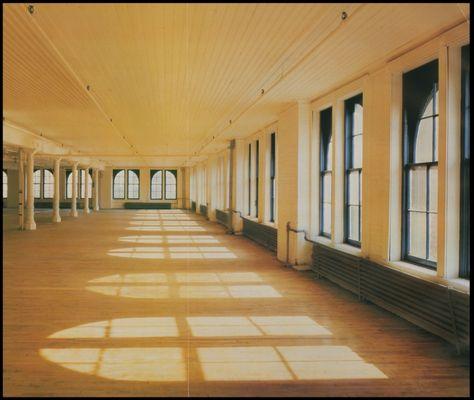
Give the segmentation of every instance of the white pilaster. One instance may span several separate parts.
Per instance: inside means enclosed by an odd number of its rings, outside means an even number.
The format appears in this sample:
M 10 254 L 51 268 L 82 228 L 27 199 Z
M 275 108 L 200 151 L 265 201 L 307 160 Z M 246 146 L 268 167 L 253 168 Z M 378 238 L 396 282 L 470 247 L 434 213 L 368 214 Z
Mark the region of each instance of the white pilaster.
M 24 215 L 25 209 L 24 211 L 25 199 L 25 191 L 24 193 L 25 188 L 24 161 L 24 150 L 20 148 L 18 156 L 18 214 L 18 218 L 19 230 L 24 230 Z
M 54 189 L 53 208 L 53 212 L 52 221 L 57 223 L 61 221 L 60 212 L 60 158 L 56 158 L 54 162 Z
M 83 210 L 84 214 L 86 214 L 90 213 L 89 206 L 89 188 L 88 190 L 89 184 L 89 167 L 87 166 L 84 172 L 85 181 L 84 186 L 85 184 L 85 188 L 84 193 L 85 191 L 84 199 L 84 203 Z
M 93 210 L 95 211 L 99 211 L 99 172 L 98 168 L 96 168 L 93 173 L 94 181 L 94 205 Z
M 71 208 L 71 212 L 70 212 L 72 217 L 78 217 L 77 208 L 77 167 L 78 163 L 74 163 L 72 169 L 72 191 Z
M 34 169 L 34 151 L 28 151 L 27 156 L 27 202 L 26 213 L 25 230 L 36 230 L 36 224 L 34 218 L 34 185 L 33 181 Z

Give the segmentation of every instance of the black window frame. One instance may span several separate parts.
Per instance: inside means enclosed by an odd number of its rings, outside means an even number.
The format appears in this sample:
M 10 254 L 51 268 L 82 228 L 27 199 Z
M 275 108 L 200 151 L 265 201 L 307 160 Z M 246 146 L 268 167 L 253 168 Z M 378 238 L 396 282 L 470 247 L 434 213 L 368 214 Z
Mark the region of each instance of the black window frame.
M 258 211 L 259 205 L 259 193 L 258 195 L 259 189 L 259 140 L 256 140 L 255 161 L 256 163 L 255 174 L 255 211 L 256 209 L 255 217 L 258 218 L 259 214 L 259 209 Z
M 433 145 L 432 160 L 428 162 L 414 162 L 416 151 L 416 142 L 419 122 L 423 119 L 422 113 L 432 97 L 438 89 L 439 79 L 439 60 L 435 59 L 403 74 L 403 147 L 402 195 L 402 260 L 433 270 L 437 270 L 437 262 L 429 260 L 429 196 L 430 191 L 429 182 L 429 172 L 431 168 L 438 167 L 438 160 L 435 156 L 435 131 L 433 127 Z M 417 212 L 408 209 L 410 196 L 409 176 L 410 170 L 417 168 L 425 167 L 427 175 L 426 184 L 426 244 L 426 259 L 408 254 L 410 237 L 409 212 Z M 439 118 L 439 107 L 437 113 L 425 118 Z M 433 98 L 433 108 L 437 107 Z
M 163 200 L 164 176 L 164 170 L 160 169 L 151 169 L 150 172 L 150 200 Z M 161 185 L 160 196 L 159 198 L 155 197 L 153 197 L 152 192 L 153 194 L 153 189 L 152 191 L 153 186 L 152 182 L 155 174 L 159 172 L 161 172 Z
M 126 169 L 113 169 L 112 172 L 112 196 L 113 200 L 124 200 L 125 198 L 126 193 L 127 177 Z M 124 172 L 124 178 L 123 197 L 116 197 L 115 194 L 115 180 L 116 176 L 122 171 Z
M 270 136 L 270 222 L 275 222 L 275 190 L 276 160 L 276 135 L 274 131 Z
M 465 279 L 470 279 L 470 85 L 470 43 L 461 48 L 461 151 L 460 170 L 461 174 L 460 197 L 460 249 L 459 272 L 459 277 Z
M 361 182 L 362 176 L 362 167 L 353 168 L 353 158 L 352 137 L 357 136 L 353 134 L 353 119 L 352 117 L 356 104 L 360 104 L 363 109 L 363 93 L 360 93 L 344 101 L 345 130 L 344 165 L 344 237 L 344 242 L 352 246 L 360 248 L 362 237 L 361 238 L 362 222 L 361 216 L 362 208 L 361 198 L 362 192 L 362 186 Z M 349 238 L 349 220 L 350 218 L 349 207 L 358 206 L 358 221 L 359 241 L 355 240 Z M 353 172 L 358 172 L 358 197 L 359 205 L 353 205 L 349 204 L 349 175 Z M 363 138 L 363 130 L 361 134 Z
M 126 181 L 127 192 L 126 190 L 127 199 L 134 200 L 139 200 L 140 198 L 140 170 L 138 169 L 127 169 L 127 183 Z M 130 173 L 135 173 L 137 176 L 138 180 L 138 184 L 136 185 L 138 188 L 137 193 L 137 197 L 131 197 L 130 194 L 130 187 L 131 185 L 135 186 L 135 184 L 134 183 L 130 184 Z
M 164 172 L 164 183 L 163 187 L 164 193 L 164 199 L 167 200 L 177 200 L 178 184 L 177 174 L 177 170 L 175 169 L 165 169 Z M 174 175 L 175 179 L 175 185 L 174 183 L 175 189 L 175 196 L 173 197 L 168 197 L 167 190 L 167 184 L 168 186 L 166 175 L 167 177 L 167 172 L 169 172 Z
M 251 155 L 251 143 L 249 143 L 248 148 L 248 215 L 251 216 L 251 160 L 252 162 Z
M 331 233 L 324 232 L 324 177 L 328 174 L 330 174 L 332 179 L 332 164 L 330 169 L 327 168 L 328 160 L 328 148 L 332 138 L 332 107 L 329 107 L 319 112 L 320 116 L 320 161 L 319 172 L 320 186 L 319 184 L 320 191 L 319 196 L 320 200 L 319 213 L 319 235 L 327 238 L 331 238 Z M 330 201 L 331 208 L 332 210 L 332 202 Z M 331 192 L 332 190 L 332 183 L 331 185 Z

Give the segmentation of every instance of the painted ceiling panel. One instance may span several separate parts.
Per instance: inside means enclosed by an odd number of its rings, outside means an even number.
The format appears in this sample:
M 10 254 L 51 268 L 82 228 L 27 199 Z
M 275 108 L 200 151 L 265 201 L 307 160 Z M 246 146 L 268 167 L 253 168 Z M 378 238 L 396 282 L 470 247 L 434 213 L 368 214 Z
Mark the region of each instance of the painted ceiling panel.
M 221 149 L 230 138 L 246 136 L 276 120 L 279 113 L 299 99 L 310 100 L 385 61 L 394 54 L 468 18 L 470 7 L 460 4 L 267 4 L 35 4 L 34 13 L 30 15 L 25 4 L 3 4 L 3 94 L 4 100 L 3 115 L 6 119 L 87 153 L 102 155 L 113 163 L 132 165 L 181 163 L 196 153 L 206 154 Z M 345 22 L 340 18 L 343 10 L 349 15 Z

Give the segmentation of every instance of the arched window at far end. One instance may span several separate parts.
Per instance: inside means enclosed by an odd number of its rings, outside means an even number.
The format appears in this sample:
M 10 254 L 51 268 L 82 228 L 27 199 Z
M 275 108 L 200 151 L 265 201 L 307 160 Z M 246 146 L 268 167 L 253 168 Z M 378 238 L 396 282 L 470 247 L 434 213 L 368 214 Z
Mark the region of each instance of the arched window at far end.
M 165 175 L 165 199 L 171 200 L 175 200 L 177 197 L 177 171 L 175 170 L 166 170 Z
M 113 170 L 113 199 L 124 199 L 125 197 L 125 170 Z

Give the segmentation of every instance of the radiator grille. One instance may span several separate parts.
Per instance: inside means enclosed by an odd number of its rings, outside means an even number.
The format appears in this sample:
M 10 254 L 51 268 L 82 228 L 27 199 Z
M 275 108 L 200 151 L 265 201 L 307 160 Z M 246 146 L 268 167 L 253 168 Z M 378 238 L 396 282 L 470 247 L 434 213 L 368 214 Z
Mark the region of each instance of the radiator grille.
M 229 224 L 229 219 L 230 215 L 229 212 L 216 209 L 216 220 L 220 223 L 227 227 Z
M 272 227 L 243 218 L 243 234 L 247 237 L 275 252 L 277 251 L 277 229 Z
M 469 347 L 469 295 L 457 291 L 447 287 L 412 276 L 365 259 L 347 254 L 320 244 L 315 244 L 313 248 L 313 269 L 320 276 L 324 277 L 357 294 L 360 298 L 365 299 L 417 325 L 426 330 L 462 347 Z

